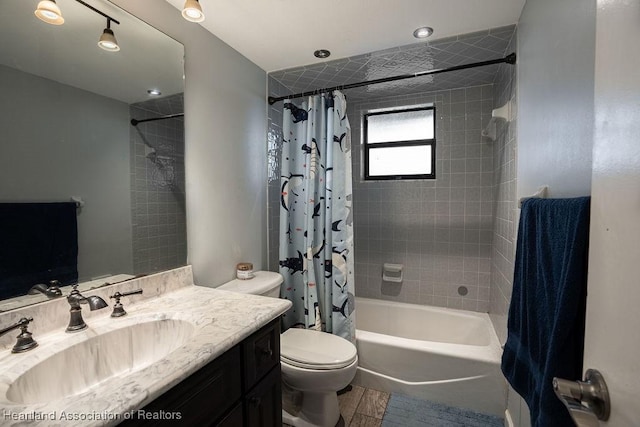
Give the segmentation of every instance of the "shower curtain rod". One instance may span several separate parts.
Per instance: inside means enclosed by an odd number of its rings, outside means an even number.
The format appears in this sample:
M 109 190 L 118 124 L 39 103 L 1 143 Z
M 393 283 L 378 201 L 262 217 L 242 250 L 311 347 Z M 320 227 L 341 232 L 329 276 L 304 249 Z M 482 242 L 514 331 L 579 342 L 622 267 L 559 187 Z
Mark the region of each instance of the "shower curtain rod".
M 175 114 L 167 115 L 153 118 L 143 119 L 139 120 L 135 119 L 131 119 L 131 125 L 136 126 L 140 123 L 142 123 L 152 121 L 162 120 L 180 117 L 184 117 L 184 113 L 179 113 Z
M 290 95 L 277 97 L 268 96 L 268 102 L 270 106 L 276 102 L 292 98 L 298 98 L 336 90 L 342 90 L 382 83 L 429 75 L 461 70 L 489 65 L 502 63 L 515 64 L 516 60 L 516 54 L 512 53 L 502 58 L 454 66 L 447 68 L 427 70 L 415 73 L 383 78 L 367 81 L 342 85 Z

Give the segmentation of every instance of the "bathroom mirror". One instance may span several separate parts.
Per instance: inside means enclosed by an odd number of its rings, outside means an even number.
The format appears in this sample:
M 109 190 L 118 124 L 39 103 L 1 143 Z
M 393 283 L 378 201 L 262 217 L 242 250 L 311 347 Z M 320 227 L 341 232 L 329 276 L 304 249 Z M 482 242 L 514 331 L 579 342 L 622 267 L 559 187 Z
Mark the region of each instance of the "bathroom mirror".
M 35 16 L 38 1 L 2 0 L 0 4 L 0 178 L 0 203 L 38 203 L 79 201 L 76 212 L 78 253 L 77 260 L 78 280 L 85 288 L 186 265 L 186 239 L 184 165 L 184 127 L 183 122 L 184 48 L 180 43 L 105 0 L 57 0 L 64 22 L 61 26 L 45 23 Z M 44 294 L 22 296 L 18 295 L 0 301 L 0 311 L 48 300 Z M 100 49 L 98 41 L 107 26 L 112 30 L 120 49 L 117 53 Z M 131 119 L 141 120 L 176 114 L 177 118 L 144 122 L 132 127 Z

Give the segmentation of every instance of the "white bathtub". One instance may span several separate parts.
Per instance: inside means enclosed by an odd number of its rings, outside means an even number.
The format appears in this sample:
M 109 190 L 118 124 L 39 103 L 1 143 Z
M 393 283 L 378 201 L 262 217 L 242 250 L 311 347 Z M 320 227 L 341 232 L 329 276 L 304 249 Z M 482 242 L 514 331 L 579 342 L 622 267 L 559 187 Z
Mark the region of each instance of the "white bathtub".
M 359 365 L 354 384 L 379 390 L 398 393 L 503 417 L 506 405 L 506 385 L 500 370 L 501 347 L 487 314 L 450 309 L 361 298 L 356 298 L 356 337 L 359 361 Z

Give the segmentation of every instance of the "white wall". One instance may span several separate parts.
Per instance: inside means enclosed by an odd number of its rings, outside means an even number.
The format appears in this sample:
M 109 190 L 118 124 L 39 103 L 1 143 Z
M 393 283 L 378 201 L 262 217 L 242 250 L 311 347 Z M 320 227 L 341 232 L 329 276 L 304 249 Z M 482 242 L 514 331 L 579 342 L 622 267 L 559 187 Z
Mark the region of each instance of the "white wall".
M 4 66 L 0 66 L 0 128 L 2 132 L 0 147 L 0 181 L 2 189 L 0 197 L 3 201 L 70 201 L 70 196 L 81 196 L 86 203 L 78 215 L 78 272 L 80 281 L 107 274 L 133 273 L 130 177 L 129 107 L 125 103 Z
M 518 197 L 533 194 L 540 185 L 549 185 L 552 197 L 572 197 L 590 195 L 593 123 L 595 40 L 595 0 L 527 0 L 518 25 L 518 161 L 517 165 Z
M 185 146 L 187 219 L 188 262 L 192 264 L 196 283 L 200 285 L 217 286 L 235 277 L 235 264 L 240 261 L 254 262 L 254 269 L 266 268 L 266 136 L 266 73 L 230 47 L 198 25 L 184 20 L 179 11 L 164 1 L 152 0 L 113 0 L 112 2 L 183 43 L 185 47 Z
M 532 194 L 542 185 L 550 185 L 550 197 L 572 197 L 589 195 L 591 191 L 592 152 L 594 128 L 594 85 L 596 0 L 527 0 L 518 24 L 518 97 L 517 198 Z M 508 407 L 510 426 L 525 427 L 530 425 L 528 405 L 509 387 Z

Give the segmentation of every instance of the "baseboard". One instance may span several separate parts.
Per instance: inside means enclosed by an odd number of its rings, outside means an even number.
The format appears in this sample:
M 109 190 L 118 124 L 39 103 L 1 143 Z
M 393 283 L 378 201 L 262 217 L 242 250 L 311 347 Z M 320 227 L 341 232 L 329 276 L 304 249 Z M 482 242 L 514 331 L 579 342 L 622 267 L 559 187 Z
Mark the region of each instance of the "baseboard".
M 506 409 L 505 412 L 505 421 L 504 423 L 505 427 L 515 427 L 513 420 L 510 413 L 509 409 Z

